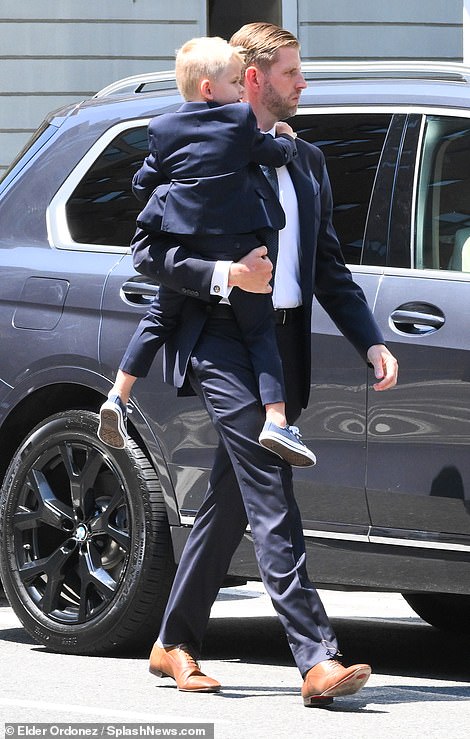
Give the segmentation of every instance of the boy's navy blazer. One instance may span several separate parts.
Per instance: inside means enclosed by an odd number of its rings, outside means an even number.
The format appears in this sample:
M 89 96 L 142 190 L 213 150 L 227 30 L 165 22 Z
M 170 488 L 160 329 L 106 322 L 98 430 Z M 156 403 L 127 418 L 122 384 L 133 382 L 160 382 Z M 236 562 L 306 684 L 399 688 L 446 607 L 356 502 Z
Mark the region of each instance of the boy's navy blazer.
M 323 153 L 316 147 L 297 138 L 298 156 L 287 166 L 297 195 L 300 227 L 300 278 L 304 311 L 304 374 L 302 380 L 303 403 L 306 407 L 310 390 L 311 352 L 311 314 L 314 295 L 344 335 L 365 359 L 367 350 L 370 346 L 384 342 L 383 336 L 372 315 L 362 290 L 353 280 L 350 271 L 345 265 L 340 246 L 332 222 L 332 193 Z M 165 344 L 165 379 L 177 387 L 182 387 L 190 354 L 201 332 L 207 316 L 207 306 L 213 299 L 210 292 L 215 261 L 199 259 L 182 247 L 171 234 L 150 237 L 138 228 L 133 240 L 134 263 L 138 270 L 187 296 L 178 328 Z
M 245 103 L 221 104 L 198 102 L 184 104 L 175 112 L 158 116 L 150 122 L 148 132 L 150 153 L 133 179 L 133 190 L 137 197 L 149 201 L 137 219 L 138 225 L 153 232 L 164 231 L 181 234 L 232 234 L 251 233 L 266 227 L 278 230 L 285 226 L 285 216 L 277 198 L 257 164 L 280 167 L 297 155 L 296 144 L 292 137 L 285 135 L 274 138 L 259 131 L 251 106 Z

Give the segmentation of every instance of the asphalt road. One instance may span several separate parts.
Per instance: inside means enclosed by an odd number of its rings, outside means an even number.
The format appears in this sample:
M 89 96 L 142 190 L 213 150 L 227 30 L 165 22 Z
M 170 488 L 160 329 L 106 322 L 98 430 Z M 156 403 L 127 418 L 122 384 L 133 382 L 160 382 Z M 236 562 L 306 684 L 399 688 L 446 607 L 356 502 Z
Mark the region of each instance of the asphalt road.
M 144 726 L 183 723 L 189 728 L 196 723 L 214 723 L 216 739 L 274 739 L 312 736 L 320 739 L 365 738 L 389 739 L 468 738 L 470 734 L 470 640 L 447 637 L 420 621 L 399 595 L 321 592 L 340 640 L 346 662 L 367 661 L 373 665 L 373 676 L 359 695 L 335 700 L 331 708 L 307 710 L 300 699 L 300 678 L 273 610 L 259 583 L 251 583 L 243 588 L 223 590 L 215 604 L 206 641 L 203 669 L 224 684 L 220 694 L 187 694 L 178 692 L 171 680 L 159 680 L 148 673 L 146 659 L 81 657 L 55 654 L 31 641 L 6 603 L 0 603 L 0 724 L 12 722 L 35 725 L 41 722 L 59 722 L 76 727 L 91 723 Z

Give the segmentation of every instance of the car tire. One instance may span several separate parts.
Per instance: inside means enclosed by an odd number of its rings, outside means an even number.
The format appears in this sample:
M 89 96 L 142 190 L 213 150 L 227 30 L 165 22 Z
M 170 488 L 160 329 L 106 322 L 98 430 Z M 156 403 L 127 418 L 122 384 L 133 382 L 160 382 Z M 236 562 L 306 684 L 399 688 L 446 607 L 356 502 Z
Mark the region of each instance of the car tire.
M 107 447 L 97 437 L 98 415 L 88 411 L 73 410 L 49 417 L 35 428 L 17 450 L 6 474 L 0 495 L 0 569 L 5 591 L 12 608 L 31 636 L 51 649 L 63 653 L 102 655 L 126 651 L 139 652 L 155 639 L 174 573 L 174 563 L 165 505 L 157 474 L 142 448 L 131 438 L 123 451 Z
M 425 621 L 431 625 L 441 630 L 453 633 L 470 634 L 470 595 L 422 593 L 408 593 L 403 596 L 412 609 Z

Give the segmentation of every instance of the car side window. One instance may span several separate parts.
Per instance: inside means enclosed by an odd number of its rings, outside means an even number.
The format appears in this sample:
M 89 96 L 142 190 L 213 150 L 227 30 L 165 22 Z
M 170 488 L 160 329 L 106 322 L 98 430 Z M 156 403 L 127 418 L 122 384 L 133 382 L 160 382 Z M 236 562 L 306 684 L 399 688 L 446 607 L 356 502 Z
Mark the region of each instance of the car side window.
M 360 264 L 365 228 L 375 176 L 392 116 L 387 113 L 336 113 L 331 114 L 305 115 L 300 114 L 295 118 L 298 135 L 319 147 L 324 152 L 332 188 L 334 205 L 333 221 L 342 249 L 345 261 L 350 264 Z
M 452 270 L 466 272 L 470 272 L 470 119 L 440 116 L 428 116 L 425 123 L 420 169 L 417 192 L 416 216 L 415 267 L 422 269 Z
M 296 127 L 300 137 L 320 147 L 326 156 L 334 203 L 333 219 L 346 262 L 353 264 L 360 264 L 366 220 L 376 171 L 391 118 L 390 114 L 361 113 L 335 114 L 317 115 L 301 115 L 296 116 Z M 87 172 L 68 200 L 66 207 L 68 228 L 73 241 L 78 243 L 128 247 L 135 230 L 135 220 L 142 207 L 132 194 L 131 187 L 132 176 L 141 165 L 148 150 L 147 127 L 143 126 L 122 132 L 106 147 Z
M 142 207 L 133 194 L 131 187 L 132 177 L 141 165 L 148 151 L 147 127 L 143 126 L 123 131 L 106 147 L 87 172 L 67 201 L 66 212 L 69 231 L 74 242 L 88 244 L 97 244 L 113 246 L 128 246 L 135 231 L 136 218 Z

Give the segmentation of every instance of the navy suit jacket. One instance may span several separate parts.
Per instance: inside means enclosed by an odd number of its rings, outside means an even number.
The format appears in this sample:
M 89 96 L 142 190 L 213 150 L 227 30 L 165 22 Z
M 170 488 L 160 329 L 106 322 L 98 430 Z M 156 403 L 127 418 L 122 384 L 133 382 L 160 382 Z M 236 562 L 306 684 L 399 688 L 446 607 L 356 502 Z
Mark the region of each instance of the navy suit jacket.
M 215 103 L 190 102 L 184 104 L 175 112 L 158 116 L 150 122 L 148 131 L 150 152 L 143 165 L 133 178 L 133 191 L 138 198 L 149 201 L 136 220 L 141 228 L 155 232 L 164 231 L 180 234 L 236 234 L 251 233 L 263 228 L 280 229 L 285 226 L 285 216 L 278 200 L 257 164 L 280 167 L 293 159 L 297 153 L 295 140 L 286 134 L 275 138 L 259 131 L 251 106 L 245 103 L 219 105 Z
M 310 390 L 311 324 L 312 301 L 314 294 L 340 330 L 365 359 L 368 347 L 383 342 L 383 336 L 369 308 L 362 290 L 353 280 L 350 271 L 345 265 L 339 243 L 332 222 L 332 193 L 323 153 L 316 147 L 297 138 L 298 156 L 287 166 L 297 195 L 300 227 L 300 275 L 304 314 L 304 355 L 306 359 L 303 377 L 298 379 L 301 384 L 303 405 L 307 405 Z M 150 237 L 138 229 L 133 240 L 144 255 L 140 271 L 173 289 L 188 296 L 178 328 L 166 344 L 166 379 L 178 387 L 183 385 L 189 356 L 203 328 L 207 315 L 207 301 L 211 301 L 210 288 L 215 261 L 199 259 L 178 244 L 174 237 L 167 234 Z

